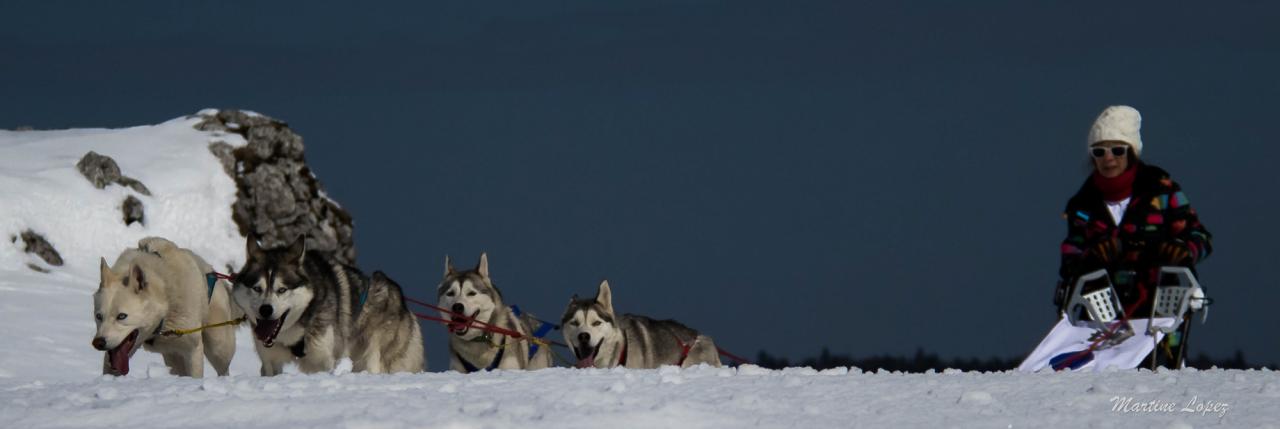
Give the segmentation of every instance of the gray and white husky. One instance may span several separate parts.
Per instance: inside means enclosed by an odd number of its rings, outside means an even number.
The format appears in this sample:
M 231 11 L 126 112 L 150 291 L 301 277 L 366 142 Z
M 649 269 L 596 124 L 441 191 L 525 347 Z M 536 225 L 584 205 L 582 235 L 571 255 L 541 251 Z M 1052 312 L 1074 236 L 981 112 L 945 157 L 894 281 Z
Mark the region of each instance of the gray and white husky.
M 487 332 L 477 324 L 468 323 L 466 319 L 442 312 L 442 317 L 452 320 L 449 326 L 450 369 L 465 373 L 482 370 L 505 369 L 539 369 L 551 366 L 550 350 L 546 347 L 537 347 L 528 340 L 531 331 L 529 319 L 517 317 L 511 308 L 504 303 L 501 293 L 494 285 L 490 276 L 487 254 L 482 253 L 477 268 L 459 272 L 452 265 L 450 259 L 446 255 L 444 279 L 438 287 L 438 306 L 487 324 L 518 332 L 526 339 L 515 339 L 503 334 Z
M 401 287 L 381 271 L 376 271 L 372 274 L 366 299 L 358 313 L 355 328 L 355 336 L 351 351 L 353 371 L 376 373 L 421 372 L 426 369 L 423 340 L 418 321 L 406 305 Z
M 379 272 L 371 283 L 359 270 L 340 263 L 324 252 L 306 250 L 304 237 L 300 237 L 288 247 L 263 250 L 252 235 L 247 241 L 247 262 L 235 277 L 232 293 L 233 301 L 245 312 L 253 329 L 256 350 L 261 360 L 261 375 L 266 376 L 280 375 L 286 363 L 296 363 L 300 371 L 305 373 L 330 372 L 343 357 L 353 357 L 353 369 L 373 372 L 390 371 L 421 371 L 425 365 L 421 338 L 416 322 L 408 312 L 398 285 Z M 362 311 L 362 299 L 370 299 L 369 308 Z
M 656 368 L 663 365 L 672 365 L 688 367 L 704 363 L 717 367 L 721 366 L 717 349 L 712 339 L 678 322 L 670 320 L 654 320 L 644 316 L 625 314 L 617 317 L 612 304 L 610 287 L 607 280 L 600 283 L 596 297 L 589 299 L 579 299 L 576 295 L 571 299 L 562 319 L 562 329 L 565 340 L 570 346 L 578 360 L 575 366 L 579 368 L 595 367 L 606 368 L 621 366 L 629 368 Z
M 205 329 L 198 333 L 176 336 L 160 335 L 164 330 L 189 329 L 232 320 L 241 316 L 230 306 L 226 282 L 209 283 L 206 275 L 213 272 L 212 267 L 196 254 L 158 236 L 141 239 L 137 249 L 127 249 L 120 254 L 113 266 L 108 266 L 105 259 L 100 259 L 100 286 L 93 296 L 96 330 L 92 346 L 104 352 L 103 374 L 126 375 L 129 371 L 129 360 L 139 347 L 161 354 L 172 374 L 202 378 L 204 367 L 203 361 L 206 357 L 219 375 L 227 375 L 230 362 L 235 352 L 235 328 L 230 326 Z

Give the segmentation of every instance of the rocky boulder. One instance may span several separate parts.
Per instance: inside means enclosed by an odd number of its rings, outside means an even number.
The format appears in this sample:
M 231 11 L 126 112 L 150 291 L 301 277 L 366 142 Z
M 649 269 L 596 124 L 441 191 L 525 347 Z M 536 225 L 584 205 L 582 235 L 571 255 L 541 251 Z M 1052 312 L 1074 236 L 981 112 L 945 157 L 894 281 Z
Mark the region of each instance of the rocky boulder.
M 135 179 L 123 175 L 117 163 L 110 157 L 91 151 L 84 155 L 76 165 L 78 170 L 98 189 L 102 189 L 111 184 L 116 184 L 130 188 L 143 195 L 150 196 L 150 191 L 145 185 Z
M 196 129 L 239 134 L 245 138 L 247 145 L 236 148 L 224 142 L 214 142 L 208 148 L 220 161 L 225 172 L 234 179 L 238 189 L 236 201 L 233 205 L 233 217 L 243 235 L 257 234 L 265 248 L 284 246 L 305 235 L 307 248 L 333 252 L 341 262 L 355 265 L 356 255 L 352 234 L 353 224 L 351 216 L 334 201 L 323 195 L 321 184 L 306 164 L 302 138 L 291 130 L 286 123 L 263 115 L 235 110 L 222 110 L 215 113 L 202 112 L 203 121 L 196 125 Z
M 124 201 L 121 208 L 123 215 L 123 220 L 126 226 L 136 222 L 142 225 L 145 225 L 145 220 L 143 206 L 140 200 L 130 194 Z
M 21 232 L 20 236 L 24 244 L 24 251 L 32 254 L 42 259 L 50 266 L 59 266 L 63 265 L 63 260 L 52 244 L 47 241 L 42 235 L 30 230 Z M 32 264 L 28 264 L 32 269 L 43 272 L 48 271 Z M 16 241 L 16 236 L 13 241 Z
M 108 185 L 117 182 L 121 176 L 121 171 L 117 164 L 112 158 L 90 151 L 82 157 L 76 165 L 80 173 L 87 178 L 94 187 L 98 189 L 103 189 Z

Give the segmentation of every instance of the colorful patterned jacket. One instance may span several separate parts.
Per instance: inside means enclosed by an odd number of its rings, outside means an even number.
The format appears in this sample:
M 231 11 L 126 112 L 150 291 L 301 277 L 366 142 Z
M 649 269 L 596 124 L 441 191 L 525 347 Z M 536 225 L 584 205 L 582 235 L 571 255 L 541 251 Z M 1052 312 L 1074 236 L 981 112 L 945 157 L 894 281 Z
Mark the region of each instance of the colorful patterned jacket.
M 1069 230 L 1061 246 L 1060 282 L 1069 285 L 1078 276 L 1103 268 L 1107 269 L 1125 310 L 1136 316 L 1148 313 L 1160 266 L 1177 265 L 1192 268 L 1212 252 L 1211 235 L 1199 221 L 1186 196 L 1164 170 L 1153 165 L 1138 163 L 1130 201 L 1118 227 L 1114 222 L 1099 189 L 1088 179 L 1068 203 L 1064 215 Z M 1099 250 L 1100 243 L 1110 240 L 1119 246 L 1112 251 Z M 1185 256 L 1169 260 L 1169 246 L 1186 251 L 1173 253 Z

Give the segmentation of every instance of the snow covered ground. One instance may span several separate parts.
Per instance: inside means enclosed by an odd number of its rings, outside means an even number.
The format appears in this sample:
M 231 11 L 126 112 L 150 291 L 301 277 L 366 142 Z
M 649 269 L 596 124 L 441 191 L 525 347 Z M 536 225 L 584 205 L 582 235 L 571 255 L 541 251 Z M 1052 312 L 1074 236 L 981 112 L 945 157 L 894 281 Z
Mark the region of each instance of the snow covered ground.
M 583 370 L 560 368 L 532 372 L 504 371 L 477 374 L 437 373 L 375 376 L 349 373 L 349 361 L 332 374 L 261 377 L 247 330 L 241 328 L 231 376 L 199 380 L 171 377 L 157 356 L 140 350 L 132 359 L 133 372 L 120 378 L 100 375 L 102 354 L 89 345 L 94 330 L 91 295 L 97 284 L 97 258 L 109 259 L 147 235 L 162 235 L 197 251 L 217 267 L 243 261 L 243 242 L 229 217 L 234 188 L 206 147 L 214 139 L 243 145 L 238 136 L 199 132 L 190 127 L 199 119 L 181 118 L 157 125 L 118 130 L 0 131 L 0 237 L 7 238 L 29 228 L 46 235 L 67 262 L 63 267 L 50 267 L 22 250 L 22 241 L 0 243 L 0 428 L 81 427 L 343 427 L 542 428 L 755 427 L 1280 427 L 1280 371 L 1125 371 L 1094 373 L 975 373 L 905 374 L 795 368 L 775 372 L 755 367 L 640 370 Z M 143 181 L 154 195 L 138 197 L 146 205 L 147 226 L 123 226 L 117 204 L 129 191 L 118 186 L 95 190 L 75 169 L 75 162 L 89 149 L 115 158 L 125 174 Z M 48 268 L 51 273 L 35 273 L 27 264 Z
M 153 377 L 94 377 L 69 381 L 0 380 L 0 423 L 7 427 L 269 427 L 287 425 L 298 427 L 590 428 L 893 427 L 1234 427 L 1277 427 L 1275 407 L 1280 396 L 1280 378 L 1273 372 L 1214 371 L 1165 373 L 1131 372 L 1108 374 L 871 374 L 858 371 L 793 369 L 774 372 L 753 367 L 727 369 L 669 367 L 657 370 L 581 370 L 560 368 L 531 372 L 502 371 L 469 375 L 453 373 L 377 376 L 358 374 L 262 377 L 245 375 L 199 380 L 175 378 L 153 370 Z

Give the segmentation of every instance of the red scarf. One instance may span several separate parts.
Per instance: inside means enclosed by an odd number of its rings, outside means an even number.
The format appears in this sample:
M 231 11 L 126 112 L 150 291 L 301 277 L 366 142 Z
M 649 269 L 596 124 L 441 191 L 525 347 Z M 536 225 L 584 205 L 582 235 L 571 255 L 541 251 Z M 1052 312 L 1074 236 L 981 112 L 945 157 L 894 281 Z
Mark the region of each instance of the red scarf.
M 1124 173 L 1112 178 L 1107 178 L 1095 171 L 1092 176 L 1092 182 L 1101 192 L 1105 201 L 1110 202 L 1118 202 L 1130 197 L 1132 193 L 1132 187 L 1136 174 L 1136 166 L 1130 166 Z

